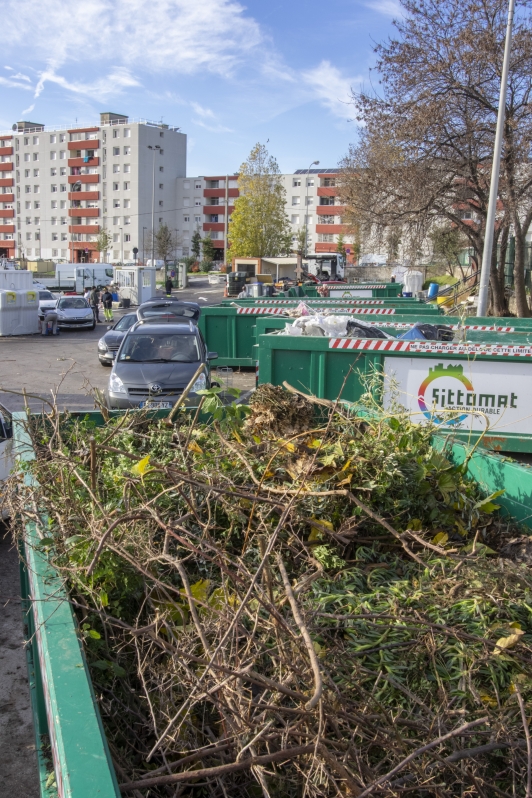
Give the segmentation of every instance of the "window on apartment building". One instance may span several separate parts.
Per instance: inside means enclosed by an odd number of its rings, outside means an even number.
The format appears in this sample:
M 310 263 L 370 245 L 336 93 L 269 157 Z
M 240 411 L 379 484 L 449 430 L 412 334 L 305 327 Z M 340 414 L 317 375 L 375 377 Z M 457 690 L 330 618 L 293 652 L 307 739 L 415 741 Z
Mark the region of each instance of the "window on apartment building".
M 124 173 L 130 173 L 131 171 L 131 165 L 129 164 L 124 164 L 123 169 Z
M 31 224 L 31 217 L 26 217 L 25 222 L 27 225 Z
M 126 208 L 130 208 L 131 206 L 131 200 L 127 199 L 125 199 L 123 203 L 123 207 Z
M 323 181 L 323 186 L 328 187 L 332 187 L 336 186 L 336 179 L 334 178 L 324 178 Z
M 313 223 L 313 217 L 310 215 L 306 215 L 305 218 L 305 224 L 308 225 Z
M 334 218 L 331 214 L 326 216 L 318 216 L 318 224 L 334 224 Z
M 189 255 L 189 247 L 183 247 L 182 249 L 183 257 L 188 257 Z
M 124 216 L 124 225 L 130 225 L 131 223 L 131 217 L 129 216 Z
M 186 223 L 190 222 L 190 216 L 186 215 L 184 215 L 183 218 L 183 222 Z
M 164 132 L 160 132 L 159 134 L 162 139 L 164 136 Z
M 68 239 L 68 234 L 63 232 L 61 234 L 61 241 L 67 241 Z
M 82 137 L 82 134 L 80 133 L 73 133 L 71 134 L 70 135 L 70 141 L 80 141 Z
M 60 167 L 60 176 L 66 176 L 67 174 L 67 168 L 65 167 Z
M 27 169 L 24 173 L 26 178 L 29 178 L 30 176 L 30 174 L 31 170 Z
M 299 178 L 294 178 L 293 181 L 293 187 L 300 187 L 301 185 L 301 179 Z
M 470 220 L 474 217 L 473 216 L 471 211 L 465 211 L 460 214 L 460 218 L 463 220 Z
M 39 224 L 40 226 L 40 217 L 34 217 L 34 224 L 38 226 Z
M 125 137 L 129 137 L 131 136 L 131 132 L 130 129 L 126 128 L 123 131 L 123 136 Z
M 120 222 L 120 218 L 118 217 L 113 217 L 113 225 L 117 226 Z
M 130 190 L 131 185 L 130 182 L 126 181 L 123 184 L 123 189 L 126 190 Z
M 61 225 L 66 225 L 67 221 L 66 217 L 61 217 L 60 222 Z
M 51 144 L 55 144 L 57 140 L 57 138 L 55 134 L 51 134 L 50 137 L 50 142 Z
M 318 234 L 318 242 L 329 243 L 333 243 L 335 239 L 334 234 L 325 234 L 321 233 L 323 234 Z
M 51 192 L 53 193 L 57 193 L 58 190 L 58 186 L 56 184 L 52 184 L 50 188 Z
M 120 171 L 120 165 L 118 164 L 114 164 L 113 167 L 113 173 L 119 173 Z
M 164 167 L 162 166 L 160 166 L 159 169 L 160 172 L 164 172 Z M 187 187 L 188 189 L 188 186 Z
M 159 207 L 163 207 L 163 202 L 161 199 L 159 202 Z
M 313 197 L 306 197 L 306 206 L 314 204 L 313 203 Z
M 201 206 L 202 204 L 202 199 L 200 198 L 201 199 L 196 198 L 195 201 L 195 206 Z
M 164 184 L 162 183 L 159 184 L 159 189 L 162 190 L 164 189 Z
M 211 214 L 209 220 L 212 223 L 218 223 L 219 215 L 217 214 Z
M 163 218 L 161 217 L 159 217 L 159 224 L 162 224 L 163 222 Z
M 25 162 L 29 162 L 31 159 L 31 154 L 29 153 L 25 153 L 24 156 L 24 160 Z
M 24 137 L 24 145 L 29 145 L 29 137 Z
M 57 155 L 56 151 L 50 151 L 50 159 L 52 160 L 56 160 L 57 156 Z
M 131 235 L 129 234 L 125 234 L 124 237 L 124 241 L 126 242 L 130 242 L 131 240 Z
M 66 200 L 62 200 L 61 202 L 60 200 L 60 208 L 62 209 L 66 209 L 67 205 L 67 201 Z
M 188 198 L 183 198 L 183 206 L 185 207 L 189 207 L 190 205 L 190 199 Z
M 160 151 L 159 152 L 162 157 L 164 154 L 164 150 L 162 148 L 158 150 Z
M 113 191 L 115 191 L 119 190 L 119 183 L 114 183 L 112 184 L 113 188 Z
M 129 146 L 124 146 L 123 149 L 123 154 L 126 155 L 130 155 L 131 153 L 131 147 Z
M 195 189 L 201 189 L 202 187 L 202 186 L 201 182 L 196 182 L 195 185 Z M 209 186 L 217 189 L 218 185 L 214 186 Z M 216 184 L 219 182 L 217 181 L 209 181 L 212 183 L 216 182 Z
M 314 178 L 308 178 L 306 182 L 307 187 L 312 187 L 315 185 L 315 181 Z
M 299 224 L 299 219 L 300 219 L 299 215 L 295 214 L 294 213 L 291 217 L 291 223 L 294 224 Z
M 292 199 L 292 204 L 293 206 L 298 205 L 300 204 L 301 198 L 297 196 L 293 196 Z
M 40 188 L 39 185 L 34 185 L 33 189 L 34 193 L 38 193 L 40 192 Z
M 62 192 L 66 192 L 67 190 L 67 184 L 61 184 L 60 187 L 60 191 Z
M 51 217 L 51 225 L 57 225 L 57 217 Z
M 221 204 L 220 202 L 220 198 L 216 197 L 212 197 L 214 198 L 210 198 L 210 200 L 209 204 L 211 205 L 215 205 L 217 206 Z
M 59 157 L 61 159 L 66 159 L 66 151 L 62 150 L 61 152 L 60 150 Z
M 26 232 L 26 240 L 28 241 L 32 240 L 32 233 L 30 232 Z
M 30 185 L 26 185 L 25 188 L 25 193 L 31 193 L 31 187 Z
M 33 177 L 39 177 L 40 175 L 39 169 L 34 169 L 33 172 Z
M 52 249 L 52 257 L 57 257 L 58 255 L 58 249 Z
M 334 205 L 334 198 L 332 197 L 320 197 L 319 200 L 319 204 L 323 206 L 329 206 Z
M 113 208 L 119 208 L 121 203 L 120 200 L 121 199 L 114 199 L 113 202 Z
M 36 152 L 34 153 L 33 154 L 33 161 L 38 161 L 39 159 L 39 154 L 40 153 Z
M 66 133 L 65 135 L 64 133 L 59 135 L 59 142 L 62 143 L 66 142 Z
M 39 145 L 39 137 L 37 136 L 33 136 L 33 145 Z
M 190 181 L 186 180 L 183 183 L 183 188 L 186 189 L 190 189 Z
M 120 154 L 120 147 L 113 147 L 113 156 L 119 156 Z
M 113 234 L 113 243 L 117 243 L 119 240 L 119 234 Z
M 25 204 L 25 208 L 26 210 L 31 209 L 31 201 L 26 201 Z
M 51 176 L 57 176 L 57 168 L 53 167 L 55 168 L 51 168 L 50 173 Z
M 201 222 L 201 216 L 195 216 L 194 219 L 195 223 L 198 224 Z
M 59 239 L 58 233 L 54 232 L 51 235 L 52 241 L 58 241 Z
M 120 131 L 118 129 L 114 129 L 113 132 L 113 138 L 118 138 L 120 134 Z

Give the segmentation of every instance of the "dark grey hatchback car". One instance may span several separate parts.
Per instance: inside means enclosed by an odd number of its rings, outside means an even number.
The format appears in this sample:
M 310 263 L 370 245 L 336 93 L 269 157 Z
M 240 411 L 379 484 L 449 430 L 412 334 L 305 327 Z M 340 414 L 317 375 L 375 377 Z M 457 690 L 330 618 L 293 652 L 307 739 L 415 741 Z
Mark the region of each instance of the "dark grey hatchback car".
M 108 400 L 110 409 L 123 409 L 139 407 L 158 409 L 172 408 L 202 363 L 204 368 L 192 387 L 189 399 L 194 400 L 196 391 L 210 387 L 210 361 L 217 358 L 217 353 L 208 352 L 200 331 L 192 319 L 168 315 L 145 318 L 130 328 L 123 340 L 113 365 L 109 381 Z

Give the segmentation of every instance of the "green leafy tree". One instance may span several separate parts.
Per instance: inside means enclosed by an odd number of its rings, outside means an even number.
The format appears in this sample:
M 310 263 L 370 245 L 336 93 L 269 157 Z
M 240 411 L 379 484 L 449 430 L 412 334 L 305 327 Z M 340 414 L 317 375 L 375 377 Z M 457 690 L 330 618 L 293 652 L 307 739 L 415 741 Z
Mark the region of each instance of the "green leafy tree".
M 203 259 L 204 261 L 213 262 L 215 254 L 215 249 L 210 233 L 206 233 L 208 234 L 202 239 Z
M 103 253 L 105 259 L 105 255 L 112 247 L 112 235 L 106 228 L 102 228 L 98 234 L 95 244 L 97 251 L 101 254 Z
M 195 260 L 199 260 L 201 255 L 201 249 L 202 241 L 200 232 L 198 228 L 194 232 L 191 239 L 191 249 L 192 253 L 195 258 Z
M 469 243 L 462 232 L 456 227 L 448 225 L 434 228 L 429 235 L 433 249 L 433 261 L 436 266 L 443 266 L 453 278 L 456 270 L 454 269 L 459 268 L 463 279 L 465 275 L 463 267 L 460 261 L 460 255 L 463 250 L 468 247 Z
M 306 231 L 304 226 L 297 232 L 292 247 L 293 252 L 299 255 L 303 256 L 305 255 L 306 239 Z
M 273 257 L 289 253 L 292 249 L 292 238 L 289 220 L 285 210 L 286 194 L 276 160 L 268 152 L 264 145 L 258 143 L 252 150 L 248 158 L 242 165 L 239 172 L 238 183 L 240 195 L 235 201 L 235 206 L 229 228 L 229 240 L 232 257 Z
M 336 252 L 344 256 L 344 259 L 346 256 L 346 245 L 345 241 L 344 236 L 341 232 L 338 237 Z

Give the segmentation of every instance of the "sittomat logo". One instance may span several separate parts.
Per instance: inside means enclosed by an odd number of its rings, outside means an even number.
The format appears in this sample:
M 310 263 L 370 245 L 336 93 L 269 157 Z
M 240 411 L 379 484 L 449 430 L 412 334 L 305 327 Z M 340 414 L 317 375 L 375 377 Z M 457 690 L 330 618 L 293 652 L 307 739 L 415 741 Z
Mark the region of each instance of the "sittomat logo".
M 454 366 L 450 364 L 446 367 L 441 363 L 430 369 L 427 378 L 421 383 L 418 394 L 418 400 L 419 408 L 427 418 L 438 424 L 446 423 L 450 425 L 457 425 L 467 418 L 468 412 L 450 418 L 448 413 L 438 415 L 438 409 L 444 409 L 448 411 L 467 409 L 473 410 L 476 403 L 476 396 L 473 385 L 469 379 L 463 374 L 463 369 L 461 365 Z M 432 391 L 426 391 L 433 382 L 445 377 L 445 383 L 438 387 L 433 386 Z M 459 389 L 456 385 L 449 387 L 449 379 L 457 381 L 463 389 Z

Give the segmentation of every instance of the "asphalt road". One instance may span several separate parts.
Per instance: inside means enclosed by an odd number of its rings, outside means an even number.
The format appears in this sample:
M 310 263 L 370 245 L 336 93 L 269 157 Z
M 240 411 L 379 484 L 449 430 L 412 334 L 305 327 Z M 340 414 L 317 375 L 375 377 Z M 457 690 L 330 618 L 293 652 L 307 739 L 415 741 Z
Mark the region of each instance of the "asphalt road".
M 25 388 L 31 409 L 36 412 L 43 406 L 39 396 L 51 401 L 56 394 L 59 409 L 82 410 L 95 408 L 90 392 L 93 387 L 103 389 L 107 387 L 110 369 L 102 366 L 97 358 L 97 342 L 107 329 L 107 323 L 99 323 L 93 331 L 87 330 L 62 331 L 60 336 L 30 336 L 0 337 L 0 402 L 13 411 L 25 408 L 22 394 Z M 191 279 L 189 288 L 172 292 L 181 299 L 198 302 L 202 306 L 217 305 L 223 297 L 223 285 L 215 286 L 210 285 L 207 278 L 201 277 Z M 233 386 L 248 389 L 254 387 L 254 375 L 250 371 L 239 373 L 235 370 L 233 377 Z M 114 315 L 117 320 L 126 311 L 118 311 Z

